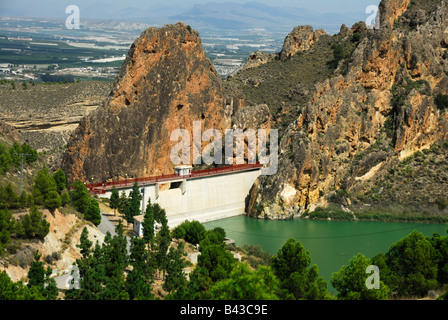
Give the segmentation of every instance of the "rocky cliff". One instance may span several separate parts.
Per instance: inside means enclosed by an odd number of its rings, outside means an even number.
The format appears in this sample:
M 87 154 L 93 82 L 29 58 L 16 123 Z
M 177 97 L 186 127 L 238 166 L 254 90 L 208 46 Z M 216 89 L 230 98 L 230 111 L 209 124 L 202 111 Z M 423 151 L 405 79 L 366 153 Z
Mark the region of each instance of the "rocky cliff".
M 223 83 L 210 61 L 204 52 L 198 32 L 181 23 L 160 28 L 149 28 L 133 43 L 117 77 L 110 95 L 103 105 L 83 119 L 76 131 L 72 136 L 62 162 L 62 166 L 70 180 L 99 181 L 173 173 L 173 165 L 170 159 L 170 150 L 179 141 L 170 141 L 170 133 L 176 129 L 185 129 L 192 135 L 193 121 L 201 121 L 202 130 L 213 128 L 223 133 L 225 128 L 231 128 L 233 115 L 244 106 L 244 99 L 240 92 Z
M 448 117 L 439 101 L 448 93 L 447 29 L 448 25 L 448 5 L 443 1 L 383 0 L 379 7 L 380 29 L 368 30 L 362 21 L 349 29 L 344 26 L 339 34 L 333 36 L 333 50 L 338 45 L 345 53 L 337 59 L 335 49 L 334 72 L 326 80 L 314 83 L 314 88 L 305 103 L 299 105 L 300 115 L 290 122 L 280 141 L 279 174 L 269 177 L 261 177 L 254 186 L 248 210 L 251 216 L 268 219 L 286 219 L 298 217 L 318 206 L 325 206 L 335 198 L 346 207 L 356 201 L 360 206 L 373 204 L 357 201 L 374 189 L 387 189 L 387 180 L 403 160 L 420 150 L 431 150 L 447 141 Z M 429 174 L 425 183 L 438 183 L 439 188 L 432 188 L 433 193 L 416 205 L 415 210 L 436 206 L 436 199 L 448 197 L 445 181 L 433 181 Z M 393 203 L 406 205 L 412 197 L 410 193 L 400 199 L 394 198 Z M 309 52 L 322 41 L 323 37 L 310 45 Z M 385 205 L 380 201 L 372 201 L 378 205 Z M 376 200 L 383 198 L 377 192 Z M 425 185 L 413 188 L 421 190 Z

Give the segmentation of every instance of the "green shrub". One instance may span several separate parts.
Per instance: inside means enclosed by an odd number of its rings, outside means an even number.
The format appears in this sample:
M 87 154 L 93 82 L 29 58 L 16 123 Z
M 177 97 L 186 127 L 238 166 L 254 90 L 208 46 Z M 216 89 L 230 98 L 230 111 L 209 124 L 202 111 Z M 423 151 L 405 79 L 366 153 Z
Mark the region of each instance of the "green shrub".
M 444 111 L 447 107 L 448 109 L 448 95 L 440 94 L 439 94 L 435 97 L 434 101 L 436 106 L 439 110 Z
M 199 244 L 199 242 L 203 240 L 206 236 L 207 232 L 204 226 L 200 222 L 196 221 L 191 221 L 186 220 L 178 226 L 173 231 L 173 235 L 177 238 L 182 238 L 186 241 L 194 245 Z

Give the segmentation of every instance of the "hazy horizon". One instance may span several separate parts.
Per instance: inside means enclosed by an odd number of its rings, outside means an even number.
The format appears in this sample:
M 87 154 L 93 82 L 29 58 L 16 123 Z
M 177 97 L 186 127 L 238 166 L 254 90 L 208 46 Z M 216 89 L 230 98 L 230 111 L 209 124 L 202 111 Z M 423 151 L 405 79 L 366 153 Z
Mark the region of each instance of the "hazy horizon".
M 95 19 L 128 22 L 133 21 L 156 25 L 181 21 L 191 24 L 193 28 L 205 28 L 211 26 L 218 29 L 257 27 L 273 29 L 278 26 L 280 30 L 291 28 L 298 25 L 309 24 L 335 31 L 343 24 L 350 25 L 359 21 L 365 21 L 369 15 L 365 12 L 368 5 L 378 5 L 381 0 L 345 0 L 341 1 L 327 0 L 306 1 L 300 0 L 279 0 L 274 2 L 266 0 L 230 0 L 224 1 L 202 0 L 174 0 L 167 2 L 156 0 L 151 1 L 139 0 L 120 1 L 116 0 L 44 0 L 40 1 L 30 0 L 22 0 L 10 1 L 0 0 L 0 16 L 8 17 L 58 19 L 65 20 L 68 15 L 65 10 L 68 5 L 75 5 L 79 7 L 81 21 Z

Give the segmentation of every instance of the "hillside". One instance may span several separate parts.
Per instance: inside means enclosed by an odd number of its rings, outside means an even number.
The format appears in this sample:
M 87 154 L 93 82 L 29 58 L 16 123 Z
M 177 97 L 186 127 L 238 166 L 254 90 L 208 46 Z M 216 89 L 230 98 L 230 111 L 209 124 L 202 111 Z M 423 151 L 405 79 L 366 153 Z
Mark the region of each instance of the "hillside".
M 251 216 L 269 219 L 289 219 L 330 204 L 343 205 L 346 210 L 390 210 L 391 206 L 397 211 L 413 214 L 447 215 L 445 203 L 448 196 L 444 183 L 445 176 L 443 172 L 448 128 L 445 99 L 448 92 L 448 67 L 446 51 L 448 41 L 444 32 L 448 24 L 448 8 L 445 1 L 383 0 L 379 7 L 380 29 L 369 30 L 362 21 L 349 28 L 342 26 L 338 34 L 331 36 L 324 35 L 287 59 L 276 57 L 266 60 L 256 67 L 243 70 L 231 80 L 241 89 L 247 99 L 268 104 L 281 134 L 279 164 L 279 173 L 270 177 L 261 177 L 255 184 L 248 209 Z M 406 159 L 419 151 L 425 156 Z M 299 95 L 290 94 L 296 89 Z
M 55 150 L 66 145 L 71 133 L 77 126 L 81 118 L 97 108 L 110 92 L 112 83 L 102 82 L 89 81 L 77 83 L 59 83 L 49 84 L 28 82 L 24 85 L 18 81 L 14 87 L 9 83 L 0 84 L 0 94 L 2 98 L 0 102 L 0 119 L 20 132 L 24 139 L 28 141 L 30 145 L 40 151 L 47 151 Z

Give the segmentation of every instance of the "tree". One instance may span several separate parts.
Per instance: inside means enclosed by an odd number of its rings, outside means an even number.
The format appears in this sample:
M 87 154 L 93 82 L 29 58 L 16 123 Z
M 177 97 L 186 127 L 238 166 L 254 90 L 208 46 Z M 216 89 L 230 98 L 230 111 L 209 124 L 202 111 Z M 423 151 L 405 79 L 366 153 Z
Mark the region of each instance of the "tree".
M 54 210 L 62 206 L 62 200 L 57 191 L 50 191 L 45 198 L 44 203 L 45 207 L 49 209 L 53 214 L 54 212 Z
M 38 155 L 37 151 L 30 146 L 30 145 L 25 142 L 25 143 L 22 144 L 21 148 L 21 152 L 27 154 L 27 155 L 24 160 L 29 164 L 33 162 L 37 161 Z
M 64 189 L 65 189 L 67 184 L 67 180 L 65 174 L 62 169 L 58 169 L 53 176 L 53 178 L 56 184 L 56 188 L 58 193 L 61 194 Z
M 82 256 L 82 257 L 86 259 L 90 255 L 91 251 L 92 243 L 89 239 L 88 235 L 88 231 L 86 227 L 84 227 L 81 234 L 80 239 L 80 244 L 79 244 L 76 246 L 80 248 L 80 252 Z
M 390 290 L 388 286 L 381 281 L 379 289 L 368 289 L 366 285 L 366 281 L 369 275 L 366 271 L 367 267 L 372 264 L 371 260 L 367 258 L 362 254 L 359 254 L 352 258 L 347 266 L 343 266 L 340 270 L 332 275 L 331 282 L 332 286 L 338 291 L 337 298 L 345 300 L 385 300 L 388 298 Z
M 40 205 L 44 205 L 46 199 L 51 191 L 57 191 L 56 183 L 49 173 L 48 169 L 45 165 L 38 173 L 34 181 L 33 189 L 32 193 L 35 203 Z
M 448 236 L 442 236 L 438 233 L 434 233 L 431 239 L 431 242 L 436 251 L 437 255 L 438 265 L 438 274 L 437 278 L 439 283 L 442 284 L 448 283 Z
M 24 236 L 27 238 L 33 238 L 35 237 L 43 239 L 47 235 L 49 231 L 49 226 L 50 226 L 49 222 L 45 220 L 41 213 L 36 206 L 30 207 L 30 212 L 22 217 L 21 224 L 23 228 Z
M 386 263 L 391 272 L 391 276 L 383 280 L 392 290 L 396 290 L 398 295 L 408 296 L 413 295 L 424 296 L 430 290 L 437 288 L 438 284 L 437 280 L 438 268 L 437 253 L 432 244 L 429 238 L 427 238 L 421 233 L 414 231 L 406 237 L 393 244 L 385 255 Z
M 131 241 L 130 257 L 129 261 L 133 268 L 126 277 L 126 288 L 130 299 L 153 299 L 152 289 L 151 285 L 153 281 L 153 272 L 154 268 L 153 263 L 149 253 L 146 249 L 146 245 L 144 239 L 135 237 Z
M 114 215 L 116 214 L 116 210 L 119 209 L 120 205 L 120 198 L 118 190 L 113 186 L 111 191 L 110 202 L 110 206 L 113 210 L 114 208 Z
M 72 186 L 73 190 L 70 192 L 71 198 L 73 205 L 79 212 L 84 213 L 87 209 L 89 205 L 90 201 L 90 195 L 88 190 L 83 183 L 79 180 L 77 180 Z
M 184 271 L 183 271 L 187 264 L 184 258 L 186 254 L 184 250 L 184 243 L 179 241 L 177 248 L 171 247 L 167 256 L 168 262 L 166 268 L 167 275 L 163 284 L 163 288 L 170 293 L 176 290 L 184 290 L 187 284 L 187 280 Z
M 0 174 L 2 175 L 9 171 L 11 164 L 11 156 L 4 146 L 5 145 L 0 144 Z
M 81 236 L 80 247 L 82 256 L 81 259 L 77 259 L 76 263 L 79 269 L 80 279 L 80 288 L 67 291 L 65 298 L 75 300 L 106 300 L 129 299 L 129 295 L 126 290 L 124 270 L 127 266 L 129 261 L 126 247 L 127 243 L 126 238 L 123 233 L 123 227 L 120 222 L 116 229 L 116 234 L 113 238 L 109 232 L 106 234 L 102 247 L 97 243 L 92 251 L 92 244 L 88 238 L 88 234 L 87 229 L 83 229 Z
M 186 241 L 194 245 L 199 244 L 199 242 L 203 240 L 206 236 L 207 232 L 204 226 L 199 222 L 194 220 L 190 222 L 190 221 L 186 220 L 176 227 L 173 232 L 174 235 L 179 238 L 183 238 Z
M 60 196 L 61 200 L 61 205 L 65 207 L 66 205 L 70 203 L 71 200 L 70 197 L 69 193 L 67 191 L 63 191 L 65 192 L 62 192 Z
M 0 186 L 0 208 L 3 208 L 16 209 L 20 207 L 20 200 L 19 198 L 12 187 L 11 183 L 7 183 L 9 184 L 5 186 L 6 187 Z
M 125 220 L 129 223 L 133 223 L 133 217 L 137 215 L 140 215 L 141 211 L 140 207 L 142 198 L 139 187 L 137 182 L 135 182 L 132 189 L 130 193 L 129 207 L 125 214 Z
M 123 226 L 120 221 L 116 229 L 116 235 L 112 238 L 108 232 L 104 240 L 102 251 L 104 264 L 104 274 L 103 283 L 104 289 L 102 295 L 102 299 L 113 300 L 124 298 L 129 298 L 128 294 L 123 295 L 125 291 L 126 293 L 124 270 L 127 267 L 129 258 L 127 252 L 127 241 L 123 231 Z
M 153 205 L 152 205 L 150 200 L 149 200 L 145 211 L 144 218 L 142 223 L 143 231 L 143 238 L 147 244 L 152 244 L 154 240 L 154 222 L 155 224 L 154 218 L 154 214 Z
M 30 267 L 28 274 L 28 278 L 29 280 L 27 285 L 29 288 L 35 286 L 42 295 L 44 297 L 49 300 L 53 300 L 57 298 L 58 294 L 58 289 L 56 283 L 54 279 L 50 278 L 52 271 L 50 268 L 45 269 L 42 262 L 38 260 L 40 260 L 41 255 L 36 251 L 34 258 L 34 260 Z
M 308 268 L 311 262 L 311 257 L 308 251 L 307 252 L 301 243 L 292 239 L 288 239 L 287 241 L 272 259 L 272 267 L 274 272 L 279 279 L 281 284 L 281 288 L 285 290 L 287 294 L 292 294 L 295 299 L 305 299 L 309 300 L 314 299 L 325 299 L 328 295 L 327 284 L 319 275 L 318 267 L 314 265 L 310 268 Z
M 0 271 L 0 300 L 44 300 L 44 298 L 37 288 L 35 287 L 28 288 L 22 281 L 14 282 L 9 278 L 8 274 L 4 271 Z
M 101 219 L 102 219 L 98 201 L 94 199 L 91 199 L 86 211 L 85 210 L 84 217 L 85 219 L 92 222 L 95 226 L 97 226 L 101 223 Z
M 167 252 L 171 242 L 171 234 L 168 225 L 168 221 L 166 217 L 166 213 L 163 208 L 159 213 L 159 220 L 161 224 L 161 227 L 155 239 L 155 256 L 157 267 L 165 272 L 167 264 Z
M 214 284 L 210 290 L 211 292 L 211 299 L 220 300 L 278 300 L 277 292 L 279 291 L 279 282 L 273 271 L 268 266 L 261 266 L 256 271 L 252 271 L 246 263 L 238 263 L 232 271 L 229 277 Z
M 211 278 L 212 282 L 215 282 L 227 278 L 231 271 L 235 262 L 233 255 L 229 252 L 221 245 L 212 244 L 202 249 L 201 255 L 198 256 L 198 262 L 197 267 L 202 268 L 206 275 Z
M 11 213 L 6 209 L 2 209 L 1 211 L 0 209 L 0 256 L 1 256 L 3 252 L 5 247 L 9 244 L 10 240 L 10 234 L 13 229 L 14 223 Z

